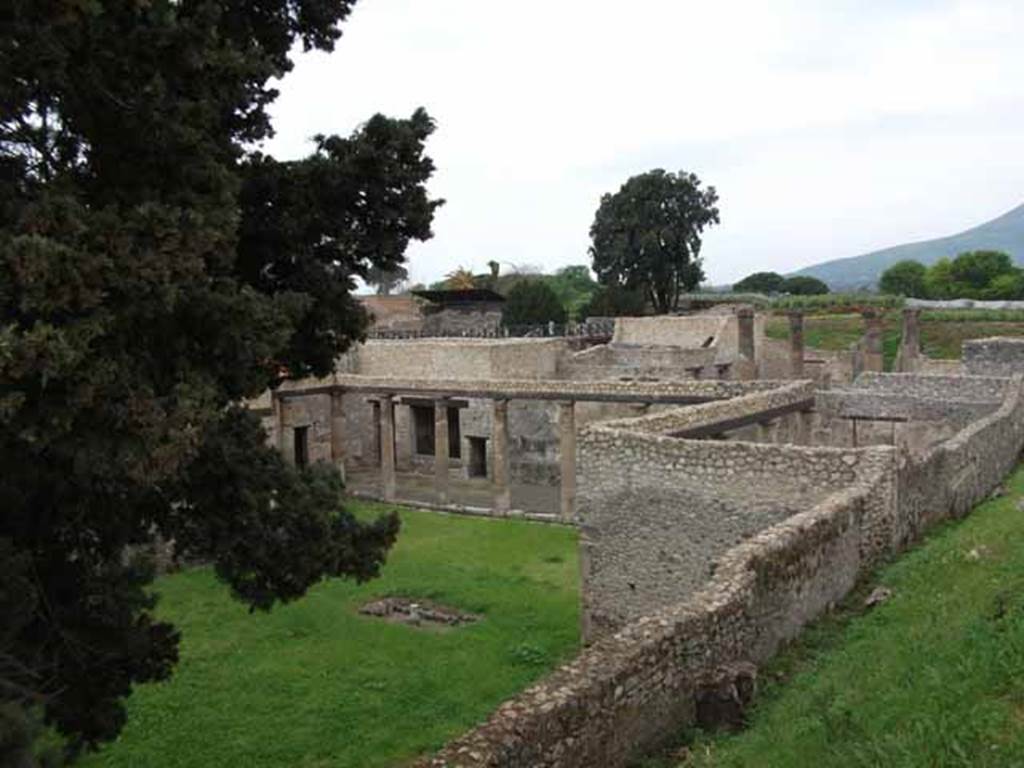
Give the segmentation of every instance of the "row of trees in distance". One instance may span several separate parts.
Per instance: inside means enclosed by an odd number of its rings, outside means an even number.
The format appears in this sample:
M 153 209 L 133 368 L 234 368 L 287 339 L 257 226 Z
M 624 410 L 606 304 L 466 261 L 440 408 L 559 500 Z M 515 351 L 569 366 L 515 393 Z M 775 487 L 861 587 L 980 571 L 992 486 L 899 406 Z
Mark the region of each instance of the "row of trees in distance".
M 1010 256 L 1004 252 L 982 250 L 962 253 L 952 259 L 943 258 L 928 267 L 914 260 L 901 261 L 888 268 L 880 278 L 879 289 L 884 293 L 914 298 L 935 299 L 956 299 L 1005 300 L 1024 299 L 1024 270 L 1015 266 Z
M 787 278 L 775 272 L 756 272 L 744 278 L 732 286 L 733 291 L 739 293 L 760 293 L 770 295 L 780 294 L 801 295 L 822 295 L 830 292 L 829 286 L 818 278 L 807 276 L 796 276 Z

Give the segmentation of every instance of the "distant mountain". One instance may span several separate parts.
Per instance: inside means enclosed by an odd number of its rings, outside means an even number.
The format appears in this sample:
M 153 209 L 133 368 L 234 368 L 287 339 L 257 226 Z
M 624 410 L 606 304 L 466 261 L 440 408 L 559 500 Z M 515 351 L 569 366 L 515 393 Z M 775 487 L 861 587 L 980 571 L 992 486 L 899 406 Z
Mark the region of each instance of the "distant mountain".
M 896 246 L 853 257 L 832 260 L 799 270 L 792 274 L 813 276 L 824 281 L 835 291 L 852 290 L 875 286 L 881 274 L 891 265 L 902 260 L 912 259 L 928 265 L 943 257 L 953 257 L 962 252 L 976 250 L 998 250 L 1010 254 L 1018 265 L 1024 266 L 1024 204 L 989 222 L 948 237 Z

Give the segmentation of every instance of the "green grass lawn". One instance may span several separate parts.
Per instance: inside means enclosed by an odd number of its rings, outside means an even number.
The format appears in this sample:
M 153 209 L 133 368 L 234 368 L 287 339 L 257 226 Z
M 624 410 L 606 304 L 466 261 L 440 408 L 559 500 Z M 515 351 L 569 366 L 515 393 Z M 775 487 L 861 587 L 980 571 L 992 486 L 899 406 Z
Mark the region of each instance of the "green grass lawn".
M 939 528 L 919 547 L 882 570 L 834 613 L 814 626 L 762 671 L 762 686 L 749 729 L 735 735 L 690 734 L 689 756 L 682 760 L 649 760 L 648 765 L 694 768 L 778 767 L 783 768 L 851 767 L 928 768 L 951 766 L 994 767 L 1024 766 L 1024 510 L 1024 470 L 1019 469 L 1007 483 L 1008 495 L 981 505 L 966 520 Z M 893 598 L 873 609 L 863 609 L 864 595 L 877 584 L 892 588 Z
M 170 682 L 139 687 L 129 700 L 129 721 L 119 741 L 83 761 L 88 768 L 304 767 L 359 768 L 403 765 L 483 719 L 501 702 L 574 653 L 578 643 L 578 571 L 575 530 L 522 521 L 450 516 L 402 509 L 402 532 L 380 579 L 361 586 L 335 579 L 315 587 L 305 599 L 264 614 L 249 614 L 204 567 L 159 579 L 160 615 L 176 623 L 183 635 L 181 663 Z M 360 604 L 383 594 L 428 598 L 484 616 L 479 622 L 452 629 L 421 629 L 356 614 Z M 384 509 L 362 504 L 359 513 Z
M 993 336 L 1024 336 L 1024 322 L 944 319 L 931 319 L 925 313 L 920 323 L 922 349 L 925 355 L 934 359 L 960 359 L 961 345 L 965 339 Z M 864 331 L 863 318 L 858 314 L 834 314 L 830 315 L 806 315 L 804 321 L 804 334 L 806 347 L 833 351 L 849 349 L 850 345 L 860 340 Z M 883 352 L 886 369 L 891 369 L 900 343 L 902 321 L 900 312 L 886 312 L 883 318 Z M 769 338 L 788 339 L 788 320 L 784 317 L 771 317 L 766 324 L 766 334 Z M 955 318 L 955 313 L 945 313 Z M 941 318 L 944 313 L 935 313 Z

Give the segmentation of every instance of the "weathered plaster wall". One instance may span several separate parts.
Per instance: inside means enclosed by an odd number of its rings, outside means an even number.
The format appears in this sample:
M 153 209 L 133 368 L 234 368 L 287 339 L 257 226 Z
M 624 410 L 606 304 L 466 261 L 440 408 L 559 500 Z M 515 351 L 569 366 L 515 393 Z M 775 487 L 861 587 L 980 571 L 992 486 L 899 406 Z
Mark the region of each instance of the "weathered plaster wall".
M 565 342 L 559 339 L 535 340 L 513 339 L 459 339 L 387 340 L 370 341 L 356 349 L 352 354 L 354 362 L 348 372 L 360 375 L 382 377 L 393 376 L 420 380 L 443 379 L 535 379 L 552 378 L 557 374 L 559 358 L 567 352 Z
M 709 339 L 713 339 L 712 346 L 722 360 L 734 357 L 739 354 L 739 324 L 735 314 L 702 314 L 685 316 L 623 317 L 617 318 L 612 343 L 618 344 L 674 346 L 688 348 L 700 348 L 705 346 Z M 764 317 L 759 315 L 755 317 L 755 350 L 764 338 Z
M 701 369 L 699 378 L 719 378 L 718 369 L 714 366 L 717 350 L 713 348 L 692 348 L 607 344 L 592 347 L 566 357 L 559 371 L 560 378 L 576 380 L 631 379 L 683 379 L 696 378 L 697 369 Z

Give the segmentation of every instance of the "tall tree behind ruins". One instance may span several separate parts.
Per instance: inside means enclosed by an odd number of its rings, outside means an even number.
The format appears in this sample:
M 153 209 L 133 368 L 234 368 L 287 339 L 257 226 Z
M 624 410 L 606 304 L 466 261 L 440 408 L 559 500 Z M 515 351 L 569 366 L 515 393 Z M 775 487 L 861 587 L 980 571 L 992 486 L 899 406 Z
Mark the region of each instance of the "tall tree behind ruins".
M 703 188 L 696 174 L 684 172 L 673 173 L 656 169 L 632 177 L 614 194 L 603 194 L 590 231 L 593 268 L 601 284 L 622 289 L 643 291 L 657 313 L 666 313 L 676 308 L 681 293 L 695 289 L 704 278 L 701 259 L 702 233 L 705 228 L 719 222 L 718 197 L 714 187 Z
M 434 125 L 422 109 L 406 120 L 374 116 L 351 137 L 318 136 L 312 156 L 284 163 L 252 150 L 272 132 L 266 109 L 278 94 L 268 83 L 290 71 L 292 46 L 332 51 L 355 0 L 89 0 L 7 0 L 0 9 L 0 423 L 0 764 L 31 764 L 30 744 L 37 715 L 59 728 L 72 753 L 117 735 L 124 722 L 123 700 L 135 683 L 167 677 L 177 660 L 178 632 L 153 617 L 152 569 L 125 554 L 159 534 L 186 556 L 208 559 L 236 596 L 258 610 L 299 597 L 317 580 L 334 575 L 365 579 L 375 575 L 398 530 L 394 517 L 360 524 L 339 505 L 340 477 L 330 466 L 296 471 L 267 446 L 259 422 L 237 403 L 276 384 L 281 372 L 326 375 L 338 354 L 363 335 L 367 319 L 351 295 L 355 277 L 400 267 L 409 240 L 428 238 L 435 207 L 423 187 L 434 168 L 423 147 Z

